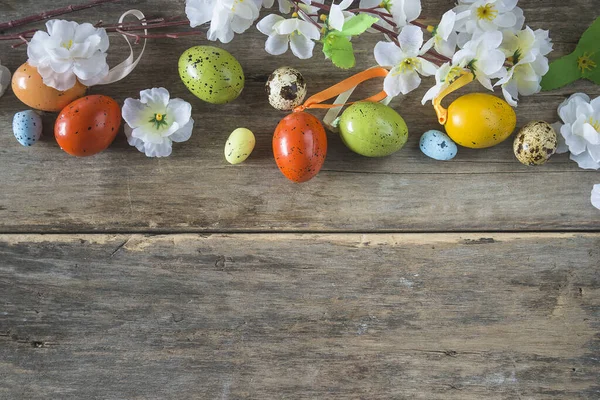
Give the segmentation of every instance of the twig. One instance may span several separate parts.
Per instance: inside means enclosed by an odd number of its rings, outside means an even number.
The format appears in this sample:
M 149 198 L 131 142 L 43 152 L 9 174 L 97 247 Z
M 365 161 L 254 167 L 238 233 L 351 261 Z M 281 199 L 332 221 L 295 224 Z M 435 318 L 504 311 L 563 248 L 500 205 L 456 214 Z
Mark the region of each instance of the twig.
M 118 29 L 116 29 L 116 32 L 120 33 L 127 36 L 134 37 L 135 39 L 135 44 L 138 44 L 142 39 L 159 38 L 169 38 L 176 39 L 183 36 L 189 36 L 202 34 L 204 33 L 198 30 L 192 31 L 178 32 L 159 34 L 139 34 L 133 33 L 129 31 Z
M 117 32 L 123 34 L 129 32 L 172 27 L 185 25 L 189 25 L 189 20 L 185 19 L 175 20 L 171 18 L 167 20 L 164 18 L 156 18 L 136 22 L 132 22 L 103 26 L 103 21 L 99 21 L 95 26 L 102 27 L 108 32 Z M 136 41 L 145 38 L 177 38 L 183 36 L 188 36 L 202 34 L 202 31 L 192 31 L 188 32 L 175 32 L 169 33 L 148 35 L 128 34 L 127 36 L 136 37 Z M 27 43 L 27 39 L 31 38 L 37 30 L 32 29 L 15 34 L 0 36 L 0 41 L 11 40 L 17 40 L 21 41 L 11 46 L 13 48 L 19 47 Z
M 113 3 L 121 0 L 94 0 L 88 3 L 79 5 L 69 5 L 69 6 L 40 13 L 16 20 L 0 23 L 0 30 L 2 30 L 16 27 L 51 18 L 60 15 L 98 6 L 105 3 Z

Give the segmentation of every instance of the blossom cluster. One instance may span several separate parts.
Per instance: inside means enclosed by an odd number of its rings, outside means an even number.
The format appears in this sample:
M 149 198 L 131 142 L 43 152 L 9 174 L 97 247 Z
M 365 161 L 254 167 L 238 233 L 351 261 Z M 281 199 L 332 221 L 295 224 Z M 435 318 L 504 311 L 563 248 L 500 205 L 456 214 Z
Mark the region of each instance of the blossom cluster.
M 517 0 L 458 0 L 458 4 L 442 16 L 440 22 L 434 26 L 422 25 L 418 19 L 421 13 L 421 0 L 360 0 L 357 8 L 352 8 L 352 0 L 343 0 L 339 3 L 325 4 L 324 0 L 278 0 L 278 14 L 269 14 L 257 23 L 258 30 L 268 36 L 264 50 L 273 55 L 284 54 L 289 48 L 301 60 L 312 57 L 316 41 L 323 44 L 323 53 L 340 67 L 348 68 L 354 65 L 354 57 L 350 38 L 366 31 L 383 33 L 386 38 L 374 47 L 374 56 L 378 64 L 391 70 L 384 83 L 384 89 L 389 96 L 406 94 L 420 86 L 422 77 L 435 76 L 435 85 L 424 95 L 423 104 L 431 100 L 456 78 L 465 72 L 471 72 L 479 83 L 490 90 L 499 85 L 508 103 L 516 107 L 519 96 L 531 95 L 540 91 L 541 78 L 548 70 L 547 54 L 552 50 L 552 45 L 547 31 L 526 27 L 523 10 L 517 6 Z M 272 7 L 275 0 L 186 0 L 186 13 L 193 27 L 210 22 L 207 39 L 228 42 L 233 39 L 235 33 L 244 33 L 257 20 L 262 7 Z M 372 19 L 359 18 L 366 16 Z

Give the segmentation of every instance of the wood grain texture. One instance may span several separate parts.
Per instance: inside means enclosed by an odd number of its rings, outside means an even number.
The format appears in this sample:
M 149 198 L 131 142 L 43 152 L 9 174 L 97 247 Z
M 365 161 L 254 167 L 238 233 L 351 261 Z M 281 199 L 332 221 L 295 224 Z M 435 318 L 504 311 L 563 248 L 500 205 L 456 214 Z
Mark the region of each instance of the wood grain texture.
M 49 399 L 321 399 L 596 399 L 600 397 L 600 274 L 600 234 L 496 234 L 480 235 L 436 234 L 304 235 L 238 234 L 229 236 L 188 234 L 159 236 L 125 235 L 0 235 L 0 399 Z
M 106 152 L 87 159 L 72 158 L 59 149 L 52 136 L 53 113 L 44 115 L 46 136 L 34 148 L 22 148 L 10 134 L 13 113 L 26 108 L 10 92 L 0 99 L 0 232 L 74 232 L 317 231 L 371 231 L 560 230 L 597 231 L 600 226 L 600 213 L 589 204 L 589 192 L 600 179 L 597 171 L 582 171 L 564 155 L 554 157 L 548 165 L 538 168 L 525 167 L 514 159 L 510 140 L 489 150 L 460 149 L 457 159 L 445 164 L 428 159 L 417 149 L 420 133 L 437 126 L 432 107 L 419 105 L 427 86 L 391 103 L 407 121 L 410 133 L 408 144 L 398 154 L 382 159 L 368 159 L 351 153 L 335 135 L 330 135 L 328 156 L 321 174 L 308 184 L 294 185 L 281 176 L 272 158 L 271 137 L 276 124 L 284 115 L 269 107 L 262 87 L 271 71 L 280 65 L 292 65 L 304 72 L 312 94 L 374 63 L 371 51 L 380 35 L 368 35 L 355 42 L 358 64 L 352 72 L 336 69 L 317 52 L 312 60 L 299 60 L 289 54 L 274 58 L 263 51 L 265 37 L 253 28 L 222 47 L 233 53 L 244 66 L 248 83 L 240 99 L 229 105 L 216 106 L 203 103 L 188 92 L 178 78 L 176 63 L 179 56 L 189 46 L 208 43 L 202 36 L 175 40 L 162 39 L 150 41 L 148 50 L 137 70 L 121 83 L 93 88 L 92 92 L 110 95 L 120 102 L 146 88 L 160 85 L 193 104 L 196 128 L 189 142 L 174 145 L 174 154 L 166 159 L 149 159 L 127 144 L 123 133 Z M 595 2 L 579 0 L 569 2 L 521 0 L 529 26 L 550 29 L 556 47 L 552 59 L 572 51 L 580 35 L 596 16 Z M 523 99 L 518 108 L 519 127 L 534 119 L 557 121 L 556 107 L 572 92 L 583 91 L 594 97 L 600 94 L 598 87 L 583 81 L 563 89 Z M 114 21 L 126 9 L 136 7 L 150 16 L 183 14 L 184 1 L 139 0 L 110 4 L 64 17 L 80 21 Z M 241 125 L 251 129 L 257 134 L 257 148 L 249 160 L 240 166 L 228 166 L 223 157 L 223 145 L 230 132 Z M 17 18 L 38 9 L 67 5 L 69 1 L 10 0 L 0 3 L 3 19 Z M 2 42 L 2 62 L 13 70 L 26 60 L 25 48 L 14 50 Z M 423 14 L 432 22 L 454 3 L 448 0 L 425 0 Z M 123 39 L 113 35 L 109 61 L 114 64 L 125 56 Z M 376 83 L 361 89 L 359 95 L 376 90 Z M 474 83 L 469 90 L 480 90 Z

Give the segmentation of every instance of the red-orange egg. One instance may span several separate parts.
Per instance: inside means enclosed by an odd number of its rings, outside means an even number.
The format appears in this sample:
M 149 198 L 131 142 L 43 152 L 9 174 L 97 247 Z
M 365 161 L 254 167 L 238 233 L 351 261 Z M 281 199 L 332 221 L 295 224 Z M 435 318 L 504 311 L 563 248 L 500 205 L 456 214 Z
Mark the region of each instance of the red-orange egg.
M 77 81 L 74 87 L 65 91 L 59 91 L 51 87 L 45 85 L 41 76 L 36 68 L 31 66 L 26 62 L 14 72 L 12 80 L 12 89 L 18 99 L 28 106 L 38 110 L 53 112 L 60 111 L 71 102 L 85 95 L 87 87 Z
M 281 172 L 290 180 L 296 182 L 304 182 L 313 178 L 320 170 L 325 160 L 327 149 L 327 139 L 325 131 L 320 121 L 311 114 L 304 112 L 295 112 L 282 119 L 276 129 L 273 138 L 273 148 L 275 160 Z
M 121 111 L 117 102 L 112 98 L 101 95 L 91 95 L 74 101 L 62 110 L 55 123 L 55 137 L 60 147 L 69 154 L 80 157 L 93 155 L 106 149 L 113 141 L 120 128 L 121 122 Z

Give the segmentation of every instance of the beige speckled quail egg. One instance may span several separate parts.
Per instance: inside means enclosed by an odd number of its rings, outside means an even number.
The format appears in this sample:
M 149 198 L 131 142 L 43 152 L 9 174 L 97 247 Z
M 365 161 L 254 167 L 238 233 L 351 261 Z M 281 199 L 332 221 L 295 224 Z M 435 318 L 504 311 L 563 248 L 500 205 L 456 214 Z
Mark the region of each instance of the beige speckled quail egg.
M 296 69 L 289 67 L 280 67 L 271 74 L 266 84 L 266 89 L 268 96 L 269 103 L 276 109 L 284 111 L 290 111 L 302 104 L 307 92 L 306 83 L 301 73 Z
M 551 125 L 543 121 L 533 121 L 523 127 L 516 136 L 513 145 L 513 151 L 518 160 L 523 164 L 532 166 L 535 165 L 541 165 L 547 162 L 552 155 L 556 152 L 557 144 L 557 135 Z

